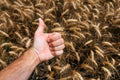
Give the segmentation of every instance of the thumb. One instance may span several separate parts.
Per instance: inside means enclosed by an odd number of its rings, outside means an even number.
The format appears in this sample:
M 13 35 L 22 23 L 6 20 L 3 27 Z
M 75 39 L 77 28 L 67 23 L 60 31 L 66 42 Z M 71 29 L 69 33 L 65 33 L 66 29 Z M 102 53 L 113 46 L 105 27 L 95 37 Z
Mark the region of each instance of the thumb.
M 45 25 L 42 19 L 40 17 L 39 19 L 39 25 L 36 32 L 39 33 L 43 33 L 44 29 L 44 25 Z

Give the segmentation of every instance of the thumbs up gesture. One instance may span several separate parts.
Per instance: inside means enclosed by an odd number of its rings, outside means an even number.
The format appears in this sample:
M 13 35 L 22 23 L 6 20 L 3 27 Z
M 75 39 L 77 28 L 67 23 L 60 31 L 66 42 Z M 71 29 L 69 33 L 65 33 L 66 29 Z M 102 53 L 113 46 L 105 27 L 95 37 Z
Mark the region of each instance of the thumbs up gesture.
M 62 35 L 56 32 L 52 33 L 46 33 L 42 32 L 44 31 L 44 25 L 45 25 L 42 19 L 39 18 L 39 24 L 38 28 L 35 33 L 34 38 L 34 40 L 33 49 L 38 56 L 41 62 L 42 61 L 43 61 L 51 59 L 56 56 L 63 54 L 63 50 L 65 47 L 63 38 L 60 36 Z

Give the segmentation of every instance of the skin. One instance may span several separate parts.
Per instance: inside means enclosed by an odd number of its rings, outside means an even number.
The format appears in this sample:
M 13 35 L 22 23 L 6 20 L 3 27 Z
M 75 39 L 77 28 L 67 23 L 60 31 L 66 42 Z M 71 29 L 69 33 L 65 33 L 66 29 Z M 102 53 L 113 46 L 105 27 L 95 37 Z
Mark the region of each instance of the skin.
M 1 71 L 0 72 L 0 80 L 28 80 L 28 79 L 33 71 L 37 65 L 44 61 L 49 60 L 56 56 L 63 54 L 63 49 L 65 48 L 64 43 L 64 41 L 60 34 L 55 32 L 53 33 L 43 33 L 44 27 L 44 23 L 41 18 L 40 20 L 39 18 L 39 26 L 35 33 L 34 38 L 34 42 L 32 47 L 24 53 L 21 57 L 16 60 L 11 64 L 7 67 L 5 68 Z

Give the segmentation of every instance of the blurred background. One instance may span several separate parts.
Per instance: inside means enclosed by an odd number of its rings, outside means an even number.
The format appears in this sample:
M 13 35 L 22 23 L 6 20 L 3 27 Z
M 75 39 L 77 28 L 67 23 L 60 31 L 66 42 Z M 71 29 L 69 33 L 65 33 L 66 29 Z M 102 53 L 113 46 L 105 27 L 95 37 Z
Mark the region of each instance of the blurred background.
M 34 33 L 38 26 L 38 18 L 42 18 L 45 22 L 46 26 L 45 32 L 48 33 L 53 32 L 57 32 L 61 33 L 65 41 L 66 48 L 64 50 L 64 54 L 49 61 L 44 62 L 36 67 L 29 80 L 120 80 L 120 0 L 0 0 L 0 70 L 1 70 L 18 58 L 29 48 L 32 46 Z

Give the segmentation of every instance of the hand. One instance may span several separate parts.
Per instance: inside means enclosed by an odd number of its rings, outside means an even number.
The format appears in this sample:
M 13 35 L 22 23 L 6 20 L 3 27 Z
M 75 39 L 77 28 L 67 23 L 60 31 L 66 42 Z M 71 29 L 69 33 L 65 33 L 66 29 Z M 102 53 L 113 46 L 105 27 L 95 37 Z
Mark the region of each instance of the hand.
M 63 50 L 65 47 L 63 37 L 62 39 L 61 34 L 55 32 L 53 33 L 43 33 L 44 27 L 45 24 L 44 24 L 43 20 L 39 18 L 39 26 L 35 33 L 34 38 L 33 50 L 38 54 L 40 61 L 43 61 L 51 59 L 56 56 L 59 55 L 63 54 Z

